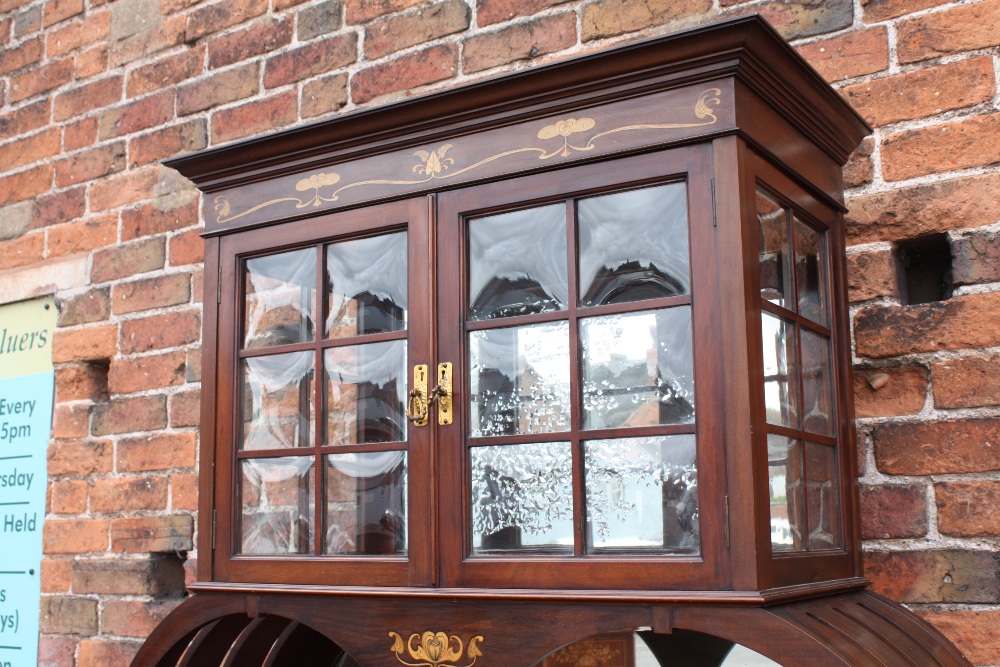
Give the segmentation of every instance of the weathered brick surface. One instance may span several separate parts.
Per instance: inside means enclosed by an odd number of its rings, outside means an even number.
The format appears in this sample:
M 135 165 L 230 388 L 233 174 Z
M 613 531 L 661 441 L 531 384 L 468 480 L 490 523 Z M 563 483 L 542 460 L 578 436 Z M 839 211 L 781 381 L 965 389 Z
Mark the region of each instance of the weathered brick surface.
M 925 487 L 913 485 L 894 485 L 892 486 L 862 486 L 859 490 L 860 509 L 862 536 L 867 539 L 904 538 L 914 538 L 926 535 L 928 527 L 926 492 Z
M 898 54 L 901 62 L 912 62 L 960 52 L 982 49 L 1000 45 L 1000 0 L 986 0 L 904 21 L 899 24 L 898 45 Z
M 189 311 L 182 311 L 125 321 L 122 325 L 122 338 L 120 351 L 127 354 L 170 348 L 193 343 L 199 340 L 201 331 L 201 320 L 197 313 Z
M 109 545 L 109 521 L 102 519 L 52 519 L 45 520 L 43 535 L 43 551 L 48 554 L 72 554 L 105 551 Z
M 292 21 L 267 18 L 240 30 L 212 40 L 208 43 L 209 65 L 212 69 L 222 67 L 276 50 L 290 43 L 292 39 Z
M 448 0 L 435 4 L 421 7 L 417 12 L 388 17 L 371 23 L 366 29 L 364 44 L 365 55 L 370 58 L 378 58 L 399 50 L 468 29 L 470 23 L 471 13 L 468 5 L 460 0 Z
M 900 268 L 895 254 L 888 250 L 850 254 L 847 258 L 848 274 L 848 297 L 851 302 L 859 302 L 881 297 L 899 298 L 900 292 Z
M 297 113 L 297 92 L 288 91 L 253 102 L 249 102 L 241 106 L 222 110 L 215 113 L 212 122 L 212 143 L 220 143 L 240 138 L 263 131 L 266 128 L 290 124 L 295 120 Z
M 854 369 L 854 390 L 856 417 L 877 417 L 910 415 L 919 413 L 923 407 L 926 400 L 929 376 L 926 369 L 918 367 Z
M 273 56 L 266 61 L 264 76 L 264 84 L 266 88 L 274 88 L 294 83 L 307 78 L 349 65 L 357 60 L 357 37 L 353 34 L 346 34 L 310 43 L 304 46 Z
M 162 620 L 178 605 L 178 601 L 153 601 L 111 600 L 106 603 L 101 611 L 100 618 L 100 627 L 102 632 L 110 635 L 144 638 L 148 636 L 156 626 Z
M 74 592 L 82 594 L 145 595 L 162 596 L 179 594 L 183 589 L 183 565 L 178 557 L 153 555 L 147 558 L 135 560 L 114 559 L 96 560 L 79 560 L 74 564 L 73 585 Z
M 931 369 L 933 379 L 934 403 L 937 408 L 970 408 L 1000 405 L 1000 355 L 993 354 L 982 356 L 966 356 L 932 364 Z
M 898 601 L 914 603 L 984 603 L 995 604 L 1000 601 L 1000 554 L 990 551 L 942 549 L 936 550 L 894 552 L 874 551 L 865 554 L 865 574 L 873 582 L 875 591 Z
M 132 517 L 116 519 L 111 522 L 112 551 L 127 553 L 167 553 L 192 550 L 193 522 L 190 515 L 174 515 L 163 517 Z
M 112 306 L 114 314 L 123 314 L 172 306 L 190 302 L 191 294 L 191 284 L 190 275 L 186 273 L 176 273 L 115 285 L 112 291 Z
M 53 362 L 59 363 L 109 359 L 114 356 L 117 348 L 118 327 L 114 325 L 99 326 L 80 329 L 56 331 L 53 343 Z
M 1000 482 L 992 481 L 978 482 L 943 482 L 935 484 L 935 492 L 938 515 L 938 526 L 941 534 L 966 537 L 983 537 L 997 535 L 1000 531 Z
M 1000 132 L 1000 112 L 989 115 L 979 116 L 963 121 L 892 134 L 883 141 L 882 152 L 883 172 L 887 180 L 902 180 L 925 175 L 993 164 L 1000 162 L 1000 147 L 994 139 Z
M 88 640 L 80 641 L 77 653 L 77 667 L 129 667 L 133 659 L 141 646 L 141 642 L 116 640 Z
M 529 23 L 522 23 L 494 32 L 475 36 L 466 40 L 463 52 L 463 69 L 468 72 L 474 72 L 545 54 L 556 52 L 574 45 L 577 39 L 575 14 L 568 12 L 539 19 Z
M 95 253 L 91 273 L 92 282 L 99 283 L 122 278 L 162 268 L 165 262 L 166 242 L 163 236 L 145 238 L 133 243 L 120 245 Z
M 177 115 L 183 116 L 252 96 L 259 91 L 259 63 L 252 63 L 240 68 L 220 72 L 181 87 L 177 91 Z
M 684 0 L 656 0 L 649 2 L 645 0 L 598 0 L 583 7 L 581 37 L 585 41 L 616 36 L 625 33 L 640 30 L 679 19 L 705 13 L 711 8 L 711 0 L 698 0 L 691 2 Z
M 52 596 L 41 598 L 40 623 L 42 632 L 57 634 L 72 634 L 84 636 L 92 636 L 98 633 L 98 607 L 97 600 L 83 597 L 69 596 Z
M 166 427 L 166 398 L 162 396 L 143 396 L 145 397 L 113 399 L 107 403 L 97 406 L 93 419 L 92 431 L 95 436 L 154 430 Z
M 367 103 L 378 97 L 445 80 L 454 77 L 457 72 L 457 50 L 453 45 L 446 44 L 436 46 L 417 52 L 401 55 L 398 59 L 369 67 L 356 73 L 351 82 L 351 94 L 356 103 Z
M 947 636 L 974 665 L 991 665 L 1000 664 L 1000 643 L 991 640 L 1000 621 L 1000 611 L 991 610 L 975 611 L 938 611 L 922 607 L 917 613 Z
M 887 474 L 904 475 L 921 475 L 982 472 L 1000 470 L 1000 421 L 989 418 L 979 418 L 907 423 L 888 423 L 877 426 L 872 433 L 876 464 L 880 471 Z
M 193 431 L 123 439 L 119 442 L 117 453 L 117 470 L 124 472 L 137 472 L 194 467 L 197 457 L 197 446 L 196 435 Z

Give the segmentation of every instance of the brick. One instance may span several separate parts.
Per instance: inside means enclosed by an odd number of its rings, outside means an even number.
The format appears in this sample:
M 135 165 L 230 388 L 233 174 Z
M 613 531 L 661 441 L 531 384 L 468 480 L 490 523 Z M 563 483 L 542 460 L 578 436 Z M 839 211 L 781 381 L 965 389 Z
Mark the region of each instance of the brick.
M 140 60 L 146 60 L 151 56 L 159 52 L 185 43 L 185 28 L 188 15 L 182 14 L 167 17 L 164 21 L 157 12 L 157 23 L 138 33 L 111 44 L 110 59 L 111 66 L 116 67 Z M 154 11 L 158 12 L 157 3 L 153 2 Z M 111 6 L 115 7 L 121 4 L 120 0 Z M 111 27 L 114 33 L 114 20 Z
M 68 152 L 89 146 L 96 143 L 98 130 L 98 119 L 95 115 L 64 125 L 64 150 Z
M 855 197 L 848 200 L 849 212 L 846 219 L 848 243 L 854 244 L 913 238 L 936 232 L 973 228 L 993 224 L 997 221 L 994 207 L 995 194 L 1000 188 L 1000 174 L 993 173 L 914 186 L 871 195 Z
M 38 656 L 38 665 L 46 667 L 75 667 L 75 656 L 79 641 L 73 637 L 43 635 L 39 637 Z
M 56 96 L 54 104 L 54 117 L 56 121 L 62 121 L 98 109 L 109 106 L 120 100 L 122 95 L 123 79 L 122 75 L 114 75 L 75 88 L 64 92 Z
M 42 7 L 37 5 L 20 12 L 15 15 L 13 23 L 13 34 L 15 38 L 20 38 L 40 30 L 42 26 Z
M 182 351 L 159 355 L 134 358 L 117 358 L 112 361 L 108 377 L 108 390 L 115 394 L 123 394 L 178 385 L 185 382 L 186 356 Z
M 65 327 L 108 320 L 110 315 L 110 298 L 109 289 L 91 289 L 84 293 L 67 298 L 61 301 L 59 307 L 59 327 Z M 109 332 L 109 339 L 113 337 Z
M 291 43 L 293 32 L 292 23 L 288 20 L 269 17 L 250 25 L 244 29 L 208 41 L 209 68 L 222 67 L 268 53 Z
M 864 301 L 880 297 L 899 298 L 900 292 L 898 259 L 891 250 L 854 253 L 847 255 L 848 296 L 852 303 Z
M 347 33 L 323 40 L 310 43 L 306 45 L 274 56 L 268 59 L 265 67 L 264 82 L 265 88 L 275 88 L 293 83 L 349 65 L 357 60 L 358 51 L 357 34 Z
M 137 560 L 79 560 L 74 565 L 73 588 L 74 592 L 84 594 L 90 593 L 108 595 L 146 595 L 157 596 L 176 595 L 183 592 L 183 566 L 179 558 L 165 555 L 154 555 L 148 558 Z
M 477 34 L 465 40 L 463 52 L 463 71 L 471 73 L 507 64 L 521 60 L 529 60 L 538 56 L 559 51 L 576 44 L 576 14 L 569 12 L 541 18 L 531 22 L 521 23 L 490 33 Z
M 128 74 L 125 90 L 128 97 L 136 97 L 178 84 L 183 81 L 200 75 L 204 69 L 205 47 L 201 46 L 186 50 L 178 54 L 163 57 L 153 62 L 136 68 Z
M 840 93 L 874 126 L 886 125 L 904 120 L 911 120 L 939 114 L 945 111 L 967 107 L 990 100 L 995 95 L 995 84 L 991 58 L 980 57 L 885 77 L 844 87 Z
M 50 488 L 52 512 L 58 514 L 80 514 L 86 512 L 88 495 L 88 482 L 81 480 L 62 480 L 53 482 Z
M 166 553 L 193 550 L 193 523 L 191 515 L 174 515 L 172 516 L 144 517 L 130 517 L 113 520 L 111 526 L 112 551 L 122 553 Z
M 422 3 L 424 0 L 346 0 L 346 19 L 348 23 L 353 24 L 364 23 L 384 15 L 399 12 Z
M 83 13 L 84 9 L 84 4 L 83 0 L 49 0 L 44 4 L 43 24 L 45 28 Z
M 1000 233 L 970 233 L 957 238 L 953 238 L 951 245 L 952 263 L 952 279 L 955 284 L 964 285 L 1000 281 Z
M 206 120 L 199 118 L 182 124 L 157 130 L 131 139 L 129 144 L 130 168 L 156 162 L 180 154 L 200 150 L 207 146 L 207 127 Z
M 171 489 L 171 505 L 174 510 L 189 510 L 194 511 L 198 509 L 198 488 L 199 484 L 198 475 L 194 473 L 171 475 L 170 479 Z
M 993 665 L 1000 664 L 1000 642 L 983 640 L 995 636 L 995 630 L 1000 622 L 1000 610 L 937 610 L 930 607 L 915 610 L 919 615 L 950 639 L 973 665 Z
M 172 395 L 170 399 L 170 423 L 172 428 L 180 428 L 200 425 L 200 414 L 201 396 L 200 391 L 192 391 Z
M 52 185 L 54 169 L 51 164 L 44 164 L 6 177 L 0 177 L 0 206 L 4 206 L 10 203 L 21 201 L 35 197 L 49 191 Z
M 110 33 L 110 12 L 102 11 L 91 14 L 84 21 L 69 24 L 59 29 L 53 30 L 48 33 L 46 39 L 46 55 L 50 58 L 67 54 L 83 47 L 99 43 L 105 40 Z
M 909 415 L 919 413 L 925 403 L 929 379 L 927 369 L 921 367 L 854 369 L 854 392 L 857 417 L 876 417 Z
M 117 345 L 118 327 L 113 324 L 104 326 L 68 330 L 58 330 L 54 333 L 53 352 L 53 362 L 61 363 L 109 359 L 115 355 Z
M 35 203 L 31 201 L 25 201 L 0 208 L 0 241 L 7 241 L 18 238 L 31 229 L 35 208 Z
M 77 80 L 83 80 L 103 73 L 107 71 L 109 66 L 109 50 L 106 45 L 102 44 L 78 54 L 75 58 L 75 76 Z
M 784 0 L 770 0 L 761 4 L 753 5 L 749 11 L 759 13 L 771 23 L 783 38 L 789 40 L 836 31 L 851 26 L 853 19 L 853 2 L 846 0 L 820 1 L 816 0 L 804 0 L 800 2 L 788 2 Z M 737 10 L 737 14 L 747 12 Z
M 862 0 L 864 19 L 866 23 L 872 23 L 898 17 L 910 13 L 947 3 L 951 0 Z
M 860 311 L 855 318 L 854 325 L 857 356 L 884 357 L 923 352 L 1000 346 L 1000 328 L 996 327 L 997 315 L 1000 310 L 1000 293 L 984 293 L 957 297 L 944 301 L 908 306 L 875 306 Z
M 102 634 L 130 637 L 136 637 L 144 639 L 150 635 L 164 618 L 180 604 L 180 600 L 108 600 L 104 603 L 100 616 L 100 626 Z
M 33 210 L 32 227 L 37 229 L 49 227 L 72 221 L 82 216 L 86 208 L 86 188 L 82 186 L 40 197 L 36 200 Z
M 882 168 L 885 179 L 891 181 L 903 180 L 924 175 L 993 164 L 1000 162 L 1000 146 L 995 139 L 1000 133 L 1000 112 L 963 121 L 892 134 L 884 139 L 882 149 Z
M 61 151 L 61 130 L 57 127 L 52 127 L 46 130 L 24 138 L 0 145 L 0 162 L 7 170 L 12 170 L 18 167 L 45 159 L 57 154 Z
M 47 455 L 49 475 L 87 475 L 110 472 L 113 465 L 113 447 L 111 441 L 90 441 L 88 442 L 78 442 L 56 443 L 50 445 Z
M 159 269 L 164 266 L 166 241 L 162 236 L 143 239 L 133 243 L 123 244 L 95 253 L 93 259 L 93 265 L 91 271 L 91 280 L 95 283 L 105 282 Z
M 195 467 L 197 460 L 197 434 L 193 432 L 181 432 L 125 439 L 119 442 L 118 451 L 117 470 L 124 472 L 141 472 Z
M 942 534 L 961 537 L 994 537 L 1000 534 L 1000 481 L 979 481 L 975 482 L 937 482 L 934 487 L 938 512 L 938 529 Z
M 0 114 L 0 136 L 9 137 L 25 134 L 48 124 L 51 107 L 51 102 L 47 98 L 30 104 L 15 110 Z
M 199 315 L 193 311 L 183 311 L 151 316 L 146 318 L 130 320 L 122 323 L 122 353 L 128 354 L 175 347 L 197 342 L 200 338 L 201 324 Z
M 1000 470 L 1000 423 L 997 419 L 981 418 L 912 423 L 890 423 L 876 426 L 872 433 L 875 451 L 875 459 L 879 470 L 886 474 L 909 475 L 923 475 L 980 472 Z
M 125 168 L 125 158 L 126 146 L 125 142 L 116 142 L 80 152 L 70 157 L 63 158 L 56 162 L 56 185 L 61 188 L 96 179 L 121 171 Z
M 68 593 L 71 587 L 72 569 L 72 565 L 73 561 L 69 558 L 57 558 L 45 557 L 41 563 L 41 591 L 47 593 Z
M 106 363 L 86 363 L 62 366 L 55 371 L 55 399 L 57 403 L 80 400 L 98 401 L 107 399 L 108 385 L 108 368 Z
M 201 229 L 193 229 L 169 238 L 169 265 L 174 266 L 181 266 L 193 264 L 201 264 L 204 260 L 204 241 L 201 237 Z
M 65 439 L 86 437 L 89 433 L 89 426 L 91 406 L 87 405 L 74 405 L 70 406 L 55 406 L 53 414 L 52 439 Z
M 163 125 L 173 117 L 175 92 L 171 91 L 166 91 L 119 107 L 103 111 L 100 116 L 99 139 L 108 139 L 118 137 Z
M 102 211 L 119 207 L 152 198 L 159 179 L 159 168 L 153 167 L 145 169 L 121 173 L 94 184 L 91 188 L 90 207 L 92 211 Z
M 188 202 L 178 203 L 174 201 L 162 201 L 127 209 L 122 212 L 122 240 L 126 241 L 194 226 L 198 224 L 199 220 L 198 200 L 193 200 Z
M 259 63 L 253 63 L 244 67 L 214 74 L 207 78 L 180 87 L 177 91 L 177 115 L 182 116 L 201 111 L 249 97 L 259 92 Z
M 890 552 L 880 551 L 866 552 L 865 557 L 865 574 L 873 583 L 874 591 L 897 601 L 907 603 L 995 603 L 1000 600 L 1000 555 L 991 551 L 966 551 L 955 549 Z
M 317 37 L 330 34 L 340 30 L 341 26 L 342 4 L 339 0 L 328 0 L 306 8 L 297 14 L 297 33 L 299 41 L 308 41 Z
M 188 303 L 191 298 L 191 287 L 190 274 L 180 273 L 154 277 L 126 283 L 118 283 L 112 287 L 112 306 L 114 314 L 124 314 Z
M 162 21 L 158 0 L 119 0 L 111 5 L 111 41 L 120 41 L 132 36 L 140 35 L 154 30 L 161 25 Z
M 109 544 L 109 521 L 102 519 L 47 519 L 44 524 L 43 537 L 44 554 L 74 554 L 106 551 Z
M 471 17 L 469 6 L 460 0 L 448 0 L 437 4 L 424 6 L 414 13 L 392 16 L 372 22 L 365 30 L 364 51 L 367 59 L 376 59 L 396 51 L 427 42 L 468 29 Z
M 893 485 L 891 486 L 861 486 L 859 490 L 860 513 L 862 533 L 862 537 L 867 539 L 913 538 L 926 535 L 928 526 L 926 494 L 924 487 L 916 485 Z
M 270 97 L 246 103 L 241 106 L 220 110 L 212 116 L 212 143 L 220 143 L 266 132 L 277 127 L 292 124 L 297 118 L 297 93 L 293 90 Z
M 931 368 L 935 407 L 940 409 L 980 407 L 1000 405 L 1000 374 L 996 373 L 1000 365 L 1000 353 L 983 356 L 971 356 L 934 363 Z
M 157 430 L 165 427 L 167 423 L 166 406 L 166 396 L 143 396 L 134 398 L 113 399 L 107 403 L 99 405 L 95 409 L 92 424 L 93 435 L 104 435 Z M 96 511 L 113 511 L 98 509 L 106 506 L 92 498 L 92 508 Z M 109 480 L 116 483 L 121 480 Z M 136 509 L 145 509 L 144 506 Z
M 194 10 L 188 17 L 186 32 L 186 40 L 190 42 L 264 14 L 268 8 L 268 0 L 224 0 L 208 5 L 203 5 Z
M 141 642 L 134 642 L 118 640 L 84 640 L 79 643 L 77 663 L 75 667 L 129 667 L 141 646 Z
M 712 4 L 710 0 L 697 0 L 693 1 L 679 0 L 598 0 L 583 7 L 581 30 L 581 38 L 584 42 L 618 35 L 668 23 L 679 19 L 709 12 Z
M 551 7 L 566 3 L 569 0 L 478 0 L 476 17 L 478 26 L 482 27 L 505 21 L 522 16 L 531 16 Z
M 55 226 L 48 229 L 48 255 L 52 257 L 90 251 L 113 244 L 117 239 L 118 214 L 109 214 L 96 218 Z
M 108 512 L 154 510 L 164 510 L 167 505 L 168 492 L 166 479 L 161 477 L 134 477 L 130 478 L 102 479 L 93 482 L 90 496 L 91 512 Z
M 23 42 L 16 48 L 7 48 L 0 50 L 0 75 L 7 75 L 37 63 L 43 58 L 43 40 L 39 37 Z
M 4 243 L 4 251 L 0 258 L 0 270 L 14 268 L 31 264 L 41 259 L 44 249 L 44 234 L 31 234 Z
M 97 600 L 82 597 L 70 596 L 47 596 L 40 599 L 40 629 L 42 633 L 63 634 L 73 634 L 83 636 L 92 636 L 98 633 L 98 604 Z
M 50 91 L 71 81 L 74 73 L 74 65 L 72 57 L 50 62 L 38 68 L 26 71 L 11 78 L 8 103 L 16 103 L 36 95 Z
M 348 77 L 346 73 L 339 73 L 330 76 L 324 77 L 308 82 L 303 88 L 301 107 L 301 116 L 306 119 L 338 111 L 348 103 Z
M 988 48 L 1000 45 L 1000 0 L 988 0 L 952 8 L 910 20 L 900 22 L 897 27 L 897 53 L 901 63 L 914 62 L 951 54 Z
M 831 38 L 799 46 L 795 49 L 828 80 L 832 82 L 879 72 L 888 68 L 889 60 L 889 41 L 886 27 L 880 26 L 871 29 L 854 31 Z
M 456 75 L 458 54 L 455 45 L 443 44 L 420 51 L 403 55 L 394 60 L 378 64 L 361 70 L 354 75 L 351 82 L 351 91 L 354 102 L 358 104 L 366 103 L 378 97 L 412 89 L 452 78 Z

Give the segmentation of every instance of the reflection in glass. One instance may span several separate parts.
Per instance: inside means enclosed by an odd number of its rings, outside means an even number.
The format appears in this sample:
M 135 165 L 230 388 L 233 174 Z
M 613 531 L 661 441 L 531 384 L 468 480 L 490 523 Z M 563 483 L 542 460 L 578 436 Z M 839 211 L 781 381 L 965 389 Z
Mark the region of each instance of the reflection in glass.
M 758 190 L 756 199 L 760 238 L 759 265 L 761 288 L 761 297 L 778 305 L 794 310 L 794 305 L 788 301 L 791 296 L 791 280 L 792 272 L 789 264 L 787 216 L 785 209 L 762 191 Z
M 279 458 L 244 460 L 240 462 L 241 472 L 239 499 L 241 510 L 239 548 L 240 554 L 251 555 L 306 554 L 313 552 L 312 529 L 314 513 L 314 459 L 310 457 L 285 457 Z
M 814 321 L 825 325 L 827 321 L 827 310 L 825 299 L 822 242 L 820 233 L 793 215 L 797 294 L 798 292 L 798 310 L 804 316 Z
M 801 441 L 773 434 L 768 434 L 767 439 L 772 550 L 776 552 L 781 551 L 800 551 L 804 548 L 802 533 L 804 524 L 803 517 L 802 452 Z
M 839 516 L 839 495 L 837 487 L 836 460 L 836 449 L 830 446 L 806 442 L 806 463 L 809 537 L 807 546 L 810 551 L 839 548 L 841 544 L 841 536 Z
M 242 359 L 243 395 L 242 417 L 243 433 L 241 450 L 263 450 L 311 446 L 311 435 L 312 431 L 313 353 L 309 351 Z
M 628 302 L 686 294 L 690 285 L 690 266 L 687 219 L 686 183 L 672 183 L 665 185 L 582 199 L 578 207 L 579 243 L 579 281 L 582 305 L 594 305 Z
M 316 251 L 312 248 L 246 260 L 245 277 L 244 349 L 252 349 L 276 345 L 306 342 L 313 339 L 314 317 L 316 310 Z
M 399 441 L 406 440 L 406 378 L 407 360 L 406 341 L 392 341 L 362 345 L 328 348 L 324 354 L 326 416 L 324 445 L 341 445 Z
M 470 266 L 469 270 L 470 320 L 482 320 L 565 309 L 568 297 L 566 220 L 565 205 L 557 204 L 470 220 L 469 224 Z
M 472 538 L 474 552 L 497 550 L 518 550 L 573 551 L 573 492 L 571 447 L 569 442 L 556 442 L 520 445 L 476 447 L 470 450 L 471 468 Z
M 693 434 L 589 441 L 585 443 L 585 472 L 588 542 L 593 551 L 652 550 L 686 555 L 699 553 L 699 522 L 696 456 L 696 440 Z
M 469 332 L 470 376 L 470 428 L 472 436 L 488 436 L 565 431 L 569 429 L 570 410 L 568 324 L 564 321 L 513 328 Z
M 406 328 L 407 305 L 407 235 L 403 232 L 336 243 L 327 246 L 326 275 L 329 304 L 329 314 L 326 321 L 326 336 L 333 338 L 402 330 Z
M 682 423 L 692 423 L 694 418 L 693 356 L 690 306 L 589 318 L 580 321 L 580 336 L 582 353 L 583 427 L 590 429 Z
M 795 327 L 793 323 L 763 311 L 762 316 L 762 337 L 765 405 L 768 423 L 798 428 L 799 424 L 798 397 L 798 376 L 795 343 Z
M 399 451 L 337 454 L 324 457 L 326 520 L 324 554 L 388 555 L 406 553 L 407 479 L 406 453 Z
M 829 339 L 821 335 L 813 333 L 801 327 L 801 348 L 803 395 L 803 428 L 808 431 L 828 435 L 834 435 L 834 423 L 832 407 L 832 383 Z

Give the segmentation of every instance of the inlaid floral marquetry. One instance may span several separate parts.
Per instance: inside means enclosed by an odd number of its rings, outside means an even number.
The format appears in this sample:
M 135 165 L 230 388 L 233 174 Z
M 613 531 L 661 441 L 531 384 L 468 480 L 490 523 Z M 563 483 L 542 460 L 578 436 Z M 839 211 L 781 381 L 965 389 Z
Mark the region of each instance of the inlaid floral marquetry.
M 391 649 L 400 663 L 409 667 L 429 667 L 450 666 L 471 667 L 482 654 L 478 643 L 485 641 L 482 635 L 473 636 L 469 641 L 467 647 L 459 637 L 442 632 L 427 631 L 421 634 L 413 633 L 405 643 L 402 636 L 395 632 L 389 632 L 389 637 L 394 640 Z M 403 654 L 408 654 L 406 659 Z

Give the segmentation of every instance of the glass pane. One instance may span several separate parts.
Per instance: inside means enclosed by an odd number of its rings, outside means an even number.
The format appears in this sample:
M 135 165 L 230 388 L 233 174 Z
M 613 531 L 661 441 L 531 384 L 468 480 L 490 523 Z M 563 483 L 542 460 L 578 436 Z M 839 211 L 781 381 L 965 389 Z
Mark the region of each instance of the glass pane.
M 690 265 L 687 220 L 686 183 L 673 183 L 660 186 L 583 199 L 578 206 L 579 236 L 579 280 L 582 305 L 594 305 L 628 302 L 685 294 L 690 290 Z
M 406 439 L 407 341 L 391 341 L 372 344 L 331 348 L 324 352 L 326 416 L 324 445 L 341 445 L 401 441 Z
M 472 436 L 488 436 L 565 431 L 570 428 L 568 325 L 566 321 L 513 328 L 469 332 L 470 368 L 470 428 Z
M 801 351 L 803 394 L 803 428 L 808 431 L 833 436 L 835 420 L 833 416 L 832 383 L 830 353 L 830 341 L 824 336 L 813 333 L 801 327 Z
M 252 349 L 276 345 L 305 342 L 313 339 L 314 317 L 316 310 L 316 251 L 313 247 L 301 250 L 247 260 L 245 278 L 244 348 Z
M 830 446 L 813 443 L 806 443 L 806 465 L 809 533 L 808 540 L 809 551 L 840 548 L 841 544 L 841 536 L 839 516 L 839 498 L 837 478 L 836 449 Z
M 331 244 L 327 246 L 326 275 L 329 304 L 329 313 L 326 323 L 326 336 L 333 338 L 402 330 L 406 328 L 407 306 L 407 236 L 405 232 Z
M 795 345 L 795 324 L 763 311 L 762 316 L 762 336 L 765 404 L 768 423 L 798 428 L 799 424 L 798 397 L 798 375 Z
M 767 440 L 770 498 L 771 534 L 772 550 L 776 552 L 783 551 L 801 551 L 804 547 L 802 535 L 804 523 L 803 518 L 802 450 L 801 441 L 769 433 Z
M 683 423 L 692 423 L 694 418 L 693 356 L 690 306 L 590 318 L 580 321 L 580 336 L 582 352 L 583 427 L 591 429 Z
M 407 461 L 405 451 L 336 454 L 325 457 L 326 531 L 323 553 L 334 554 L 390 555 L 405 553 L 407 540 L 406 526 L 407 506 Z
M 827 321 L 827 309 L 825 295 L 825 280 L 823 266 L 822 239 L 821 234 L 810 226 L 793 216 L 795 247 L 796 278 L 798 299 L 798 310 L 805 317 L 825 325 Z
M 788 235 L 786 211 L 779 204 L 764 193 L 758 189 L 757 194 L 757 214 L 759 226 L 760 240 L 759 262 L 761 286 L 761 297 L 778 305 L 794 310 L 794 305 L 788 301 L 791 294 L 791 271 L 788 254 Z
M 469 222 L 470 265 L 469 272 L 469 320 L 481 320 L 565 309 L 568 298 L 566 221 L 565 204 L 547 206 L 475 219 Z
M 239 491 L 241 514 L 239 547 L 240 553 L 249 555 L 308 554 L 314 549 L 312 539 L 314 516 L 314 459 L 310 457 L 285 457 L 269 459 L 243 460 L 240 464 L 242 473 Z
M 647 550 L 677 554 L 697 554 L 699 550 L 699 522 L 695 436 L 691 434 L 591 441 L 585 443 L 585 475 L 587 510 L 588 545 L 592 551 Z
M 470 449 L 471 467 L 472 538 L 474 553 L 498 550 L 516 550 L 573 551 L 573 492 L 571 447 L 568 442 L 520 445 L 478 447 Z
M 243 381 L 243 438 L 241 448 L 247 450 L 263 450 L 311 446 L 313 427 L 312 407 L 314 371 L 313 367 L 314 353 L 308 351 L 245 359 L 241 362 Z

